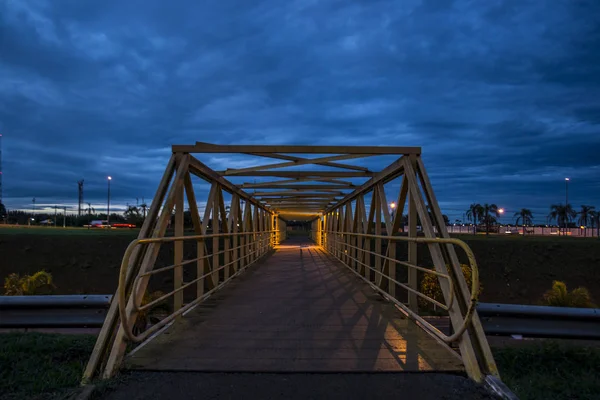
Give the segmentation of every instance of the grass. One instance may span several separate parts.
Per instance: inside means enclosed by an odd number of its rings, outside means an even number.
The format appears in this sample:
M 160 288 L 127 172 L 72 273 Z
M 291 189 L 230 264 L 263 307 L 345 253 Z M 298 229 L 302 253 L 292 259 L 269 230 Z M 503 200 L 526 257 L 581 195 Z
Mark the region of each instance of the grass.
M 70 395 L 79 385 L 84 368 L 91 353 L 96 337 L 92 335 L 70 335 L 31 333 L 6 333 L 0 335 L 0 400 L 30 399 L 61 399 Z
M 600 348 L 566 345 L 555 342 L 543 342 L 532 345 L 494 349 L 494 355 L 500 371 L 502 379 L 521 400 L 543 399 L 547 400 L 570 399 L 600 399 Z
M 71 335 L 28 333 L 9 333 L 0 335 L 0 400 L 35 399 L 62 399 L 72 395 L 78 387 L 86 363 L 95 341 L 95 337 L 91 335 Z M 600 348 L 568 345 L 550 341 L 523 346 L 495 348 L 494 352 L 503 380 L 521 400 L 600 399 Z M 99 383 L 99 391 L 111 390 L 118 382 L 120 377 L 112 381 Z
M 73 235 L 89 236 L 110 235 L 121 235 L 125 236 L 129 235 L 133 238 L 137 236 L 139 232 L 139 229 L 113 229 L 109 230 L 105 229 L 91 229 L 80 227 L 54 227 L 30 226 L 0 225 L 0 235 L 13 235 L 17 234 L 38 235 L 50 235 L 54 236 Z

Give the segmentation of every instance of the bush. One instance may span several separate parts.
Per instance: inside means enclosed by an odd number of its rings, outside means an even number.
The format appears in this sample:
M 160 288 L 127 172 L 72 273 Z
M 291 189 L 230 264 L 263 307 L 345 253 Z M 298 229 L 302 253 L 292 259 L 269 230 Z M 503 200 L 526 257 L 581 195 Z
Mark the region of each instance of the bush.
M 438 276 L 430 273 L 425 273 L 421 282 L 421 292 L 427 296 L 445 305 L 445 303 Z M 461 264 L 461 269 L 469 290 L 472 290 L 472 274 L 471 267 L 466 264 Z M 419 298 L 420 305 L 425 308 L 429 308 L 434 305 L 426 300 Z M 483 289 L 482 285 L 480 283 L 478 295 L 480 295 Z M 447 263 L 446 267 L 449 269 L 450 267 Z
M 52 282 L 52 275 L 49 273 L 42 270 L 32 275 L 26 275 L 22 277 L 15 273 L 11 274 L 7 277 L 5 279 L 4 287 L 5 295 L 10 296 L 35 295 L 40 295 L 51 294 L 55 287 Z
M 548 306 L 565 307 L 588 308 L 594 308 L 596 307 L 587 288 L 583 287 L 579 287 L 569 292 L 565 283 L 561 281 L 553 281 L 552 289 L 548 290 L 543 296 L 543 304 Z

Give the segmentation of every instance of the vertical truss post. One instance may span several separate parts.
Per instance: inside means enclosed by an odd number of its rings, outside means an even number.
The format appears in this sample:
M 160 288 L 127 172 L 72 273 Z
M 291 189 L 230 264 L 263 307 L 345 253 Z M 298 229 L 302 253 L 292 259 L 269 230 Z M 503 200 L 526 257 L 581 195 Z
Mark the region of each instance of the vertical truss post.
M 418 218 L 415 200 L 416 191 L 411 190 L 408 196 L 408 237 L 417 237 L 417 222 Z M 413 242 L 409 242 L 408 247 L 408 262 L 416 266 L 418 259 L 417 254 L 417 243 Z M 413 268 L 409 268 L 408 275 L 408 286 L 415 290 L 418 290 L 418 279 L 417 270 Z M 413 312 L 418 312 L 418 302 L 416 294 L 409 292 L 408 295 L 408 301 L 409 307 Z M 416 161 L 411 155 L 410 159 L 406 161 L 412 166 L 414 166 Z
M 184 236 L 184 186 L 180 185 L 176 192 L 175 204 L 174 236 L 179 237 Z M 176 241 L 173 243 L 174 247 L 174 265 L 177 266 L 173 269 L 174 289 L 179 289 L 183 284 L 183 267 L 181 264 L 183 260 L 183 248 L 184 244 L 183 241 Z M 176 311 L 180 309 L 183 305 L 183 291 L 175 292 L 173 299 L 173 310 Z
M 203 230 L 195 195 L 191 179 L 190 173 L 188 172 L 185 177 L 184 182 L 185 188 L 185 192 L 187 195 L 188 204 L 190 211 L 195 234 L 198 236 L 205 234 Z M 206 268 L 204 264 L 208 261 L 204 259 L 203 260 L 205 244 L 204 240 L 198 240 L 196 243 L 196 254 L 197 252 L 196 271 L 197 277 L 202 276 Z M 196 284 L 196 298 L 199 298 L 203 296 L 204 292 L 205 279 L 200 279 Z
M 389 277 L 389 280 L 385 280 L 381 275 L 382 280 L 380 280 L 379 285 L 382 289 L 387 289 L 388 293 L 395 299 L 395 293 L 396 285 L 392 280 L 396 280 L 396 243 L 391 240 L 387 240 L 386 256 L 389 258 L 384 260 L 383 265 L 383 273 Z M 381 201 L 383 217 L 387 236 L 392 237 L 394 233 L 393 225 L 387 205 L 387 199 L 382 181 L 377 186 L 377 188 Z
M 215 236 L 212 240 L 212 251 L 213 255 L 212 260 L 212 271 L 211 278 L 214 286 L 217 286 L 219 283 L 219 275 L 220 257 L 219 253 L 220 249 L 220 242 L 219 237 Z M 215 196 L 213 197 L 212 216 L 212 233 L 216 234 L 220 233 L 219 205 L 221 194 L 221 188 L 219 184 L 215 183 Z

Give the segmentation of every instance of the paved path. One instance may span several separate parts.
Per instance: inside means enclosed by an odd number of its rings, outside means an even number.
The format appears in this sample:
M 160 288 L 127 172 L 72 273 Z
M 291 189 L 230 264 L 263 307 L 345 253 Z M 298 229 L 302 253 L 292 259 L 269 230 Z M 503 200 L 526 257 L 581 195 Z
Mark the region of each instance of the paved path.
M 432 373 L 415 374 L 411 373 L 329 374 L 277 374 L 172 372 L 134 372 L 112 391 L 104 393 L 100 398 L 111 400 L 164 399 L 197 400 L 228 399 L 269 400 L 273 399 L 300 400 L 322 399 L 331 400 L 376 400 L 380 399 L 431 400 L 489 400 L 496 399 L 472 381 L 464 377 L 450 374 Z
M 454 353 L 429 336 L 373 291 L 373 289 L 321 250 L 301 242 L 288 242 L 261 264 L 253 267 L 204 304 L 189 313 L 165 333 L 136 352 L 127 361 L 128 368 L 137 370 L 227 372 L 346 372 L 401 371 L 463 371 L 462 363 Z

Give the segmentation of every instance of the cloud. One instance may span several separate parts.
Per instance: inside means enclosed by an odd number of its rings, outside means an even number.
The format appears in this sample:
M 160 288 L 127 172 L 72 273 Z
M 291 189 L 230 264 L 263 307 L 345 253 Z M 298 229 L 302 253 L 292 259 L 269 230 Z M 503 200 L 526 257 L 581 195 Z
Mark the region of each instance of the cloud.
M 113 175 L 115 203 L 131 202 L 137 197 L 151 197 L 169 156 L 169 145 L 199 142 L 232 143 L 392 145 L 422 146 L 424 159 L 440 201 L 451 209 L 464 208 L 473 201 L 502 203 L 506 208 L 543 207 L 557 200 L 565 174 L 571 177 L 574 204 L 591 203 L 600 196 L 598 185 L 600 104 L 597 94 L 600 83 L 600 5 L 591 1 L 574 2 L 462 1 L 349 2 L 333 1 L 245 2 L 223 1 L 211 4 L 180 0 L 171 3 L 109 0 L 98 5 L 44 0 L 25 2 L 10 0 L 0 6 L 0 130 L 4 136 L 4 198 L 9 208 L 25 207 L 24 200 L 33 196 L 67 204 L 74 203 L 77 179 L 86 179 L 86 198 L 102 200 L 106 175 Z M 205 157 L 217 169 L 244 164 L 240 157 Z

